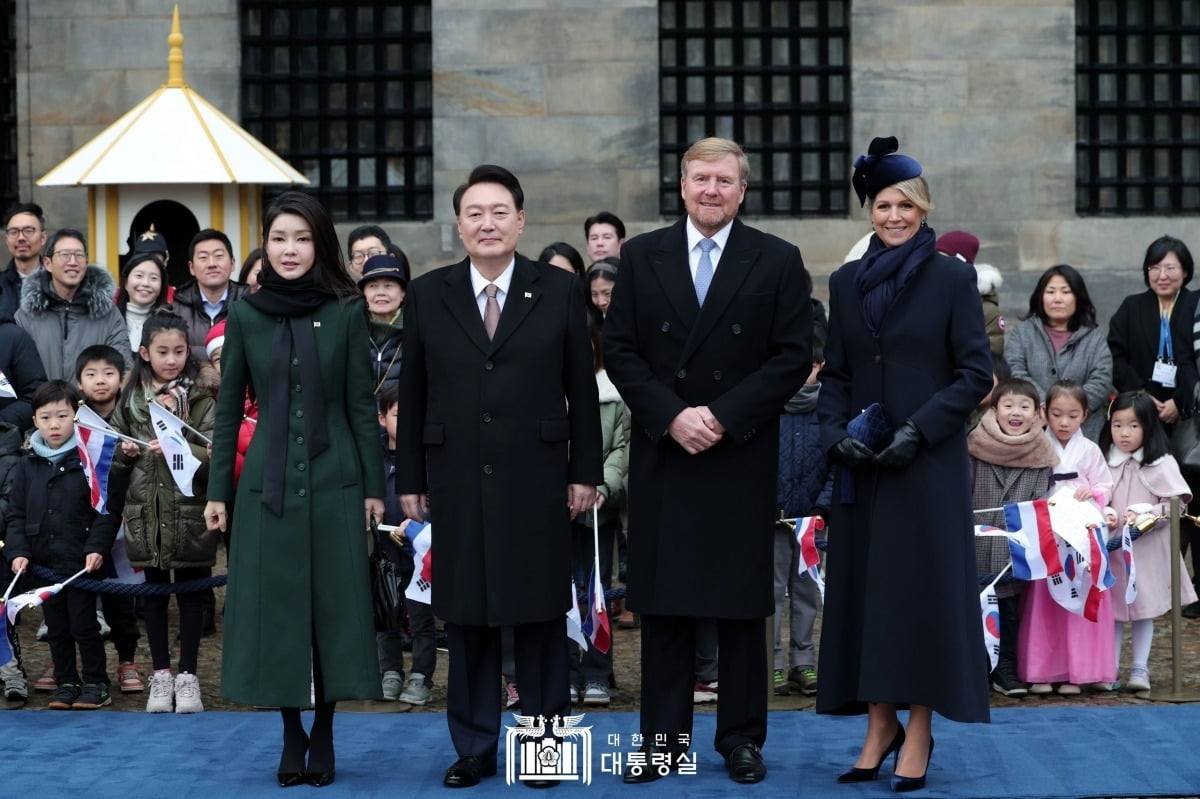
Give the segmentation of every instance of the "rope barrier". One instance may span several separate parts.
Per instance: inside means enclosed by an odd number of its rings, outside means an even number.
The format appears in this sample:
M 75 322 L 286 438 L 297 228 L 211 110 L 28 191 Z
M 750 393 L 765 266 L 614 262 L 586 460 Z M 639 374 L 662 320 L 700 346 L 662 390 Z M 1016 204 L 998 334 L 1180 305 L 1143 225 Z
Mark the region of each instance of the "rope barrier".
M 216 575 L 208 578 L 181 582 L 158 584 L 144 583 L 136 584 L 117 582 L 113 580 L 98 580 L 82 577 L 76 579 L 70 583 L 70 587 L 100 593 L 131 596 L 162 596 L 177 593 L 189 593 L 226 585 L 227 575 Z M 67 579 L 44 567 L 30 564 L 28 572 L 36 576 L 57 583 Z

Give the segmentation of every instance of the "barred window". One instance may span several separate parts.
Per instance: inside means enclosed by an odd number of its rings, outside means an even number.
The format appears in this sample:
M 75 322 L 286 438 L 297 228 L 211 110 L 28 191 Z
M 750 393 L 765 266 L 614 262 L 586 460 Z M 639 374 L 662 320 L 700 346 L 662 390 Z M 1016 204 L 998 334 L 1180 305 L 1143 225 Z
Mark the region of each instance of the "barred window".
M 16 25 L 15 19 L 16 1 L 0 1 L 0 59 L 0 208 L 7 208 L 19 201 L 18 150 L 17 138 Z
M 242 125 L 313 181 L 308 189 L 320 199 L 336 220 L 430 219 L 433 214 L 431 0 L 400 3 L 334 2 L 327 0 L 241 0 L 240 5 L 242 49 Z
M 748 215 L 825 216 L 847 212 L 850 126 L 849 3 L 836 0 L 756 0 L 704 2 L 697 0 L 660 0 L 660 209 L 666 215 L 679 215 L 683 209 L 679 188 L 679 159 L 691 142 L 712 134 L 740 142 L 751 164 L 751 177 L 743 208 Z
M 1194 212 L 1200 209 L 1200 0 L 1076 0 L 1077 145 L 1076 208 L 1080 214 L 1117 214 L 1128 215 Z

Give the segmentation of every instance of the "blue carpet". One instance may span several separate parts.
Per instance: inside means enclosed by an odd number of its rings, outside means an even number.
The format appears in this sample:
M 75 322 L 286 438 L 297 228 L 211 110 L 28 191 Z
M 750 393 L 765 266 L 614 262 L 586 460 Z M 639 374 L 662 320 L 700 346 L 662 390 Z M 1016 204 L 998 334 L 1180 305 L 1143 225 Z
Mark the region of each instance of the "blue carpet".
M 0 714 L 0 734 L 6 742 L 0 796 L 45 799 L 86 796 L 90 799 L 280 797 L 298 799 L 316 790 L 303 785 L 282 793 L 273 780 L 279 745 L 279 723 L 276 713 L 208 712 L 194 716 L 112 712 L 17 711 Z M 992 725 L 961 725 L 935 720 L 936 751 L 924 797 L 1005 797 L 1188 796 L 1200 792 L 1200 761 L 1195 752 L 1200 736 L 1200 706 L 1012 708 L 994 710 Z M 715 719 L 712 713 L 696 714 L 697 774 L 671 776 L 647 786 L 623 786 L 617 776 L 600 772 L 603 754 L 628 750 L 638 717 L 632 713 L 588 713 L 582 724 L 593 726 L 593 784 L 563 784 L 549 796 L 625 799 L 632 797 L 889 797 L 886 776 L 867 786 L 837 786 L 834 776 L 854 761 L 865 722 L 860 718 L 832 718 L 805 712 L 772 712 L 766 754 L 768 778 L 757 786 L 734 787 L 711 743 Z M 335 725 L 339 772 L 335 784 L 320 790 L 322 799 L 337 797 L 458 796 L 462 799 L 520 795 L 526 788 L 505 785 L 503 757 L 498 777 L 485 780 L 478 788 L 456 793 L 441 787 L 441 776 L 453 757 L 443 714 L 339 714 Z M 620 746 L 611 747 L 609 735 L 620 735 Z

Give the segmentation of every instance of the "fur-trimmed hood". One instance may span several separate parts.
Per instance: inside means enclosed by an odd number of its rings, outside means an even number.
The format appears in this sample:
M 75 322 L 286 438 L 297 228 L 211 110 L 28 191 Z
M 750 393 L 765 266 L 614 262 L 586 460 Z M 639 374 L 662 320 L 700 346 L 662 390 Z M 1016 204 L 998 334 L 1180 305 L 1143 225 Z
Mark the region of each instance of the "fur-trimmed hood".
M 992 265 L 980 263 L 976 263 L 974 266 L 977 278 L 977 288 L 979 294 L 982 298 L 995 293 L 1003 286 L 1003 277 L 1000 271 Z
M 108 271 L 97 265 L 88 265 L 84 278 L 75 296 L 69 304 L 86 309 L 88 317 L 95 319 L 103 318 L 114 306 L 115 283 Z M 51 309 L 55 304 L 66 304 L 53 290 L 50 273 L 43 269 L 21 282 L 20 309 L 31 314 L 39 314 Z

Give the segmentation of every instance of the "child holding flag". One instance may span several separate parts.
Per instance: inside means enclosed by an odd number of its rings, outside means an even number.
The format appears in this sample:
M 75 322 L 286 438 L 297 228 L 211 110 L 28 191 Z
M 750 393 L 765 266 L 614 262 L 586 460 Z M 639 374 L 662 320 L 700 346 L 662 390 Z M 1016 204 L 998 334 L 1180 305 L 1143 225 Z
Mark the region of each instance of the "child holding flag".
M 1183 506 L 1191 500 L 1191 492 L 1169 450 L 1167 437 L 1151 394 L 1140 391 L 1121 393 L 1110 405 L 1108 415 L 1109 423 L 1102 431 L 1100 444 L 1107 457 L 1113 484 L 1111 505 L 1121 513 L 1168 515 L 1170 497 L 1178 496 Z M 1172 588 L 1170 579 L 1171 557 L 1183 559 L 1180 553 L 1171 549 L 1166 519 L 1162 519 L 1134 542 L 1132 547 L 1136 570 L 1136 596 L 1127 599 L 1128 574 L 1122 557 L 1112 557 L 1109 562 L 1116 583 L 1110 591 L 1115 622 L 1115 664 L 1118 675 L 1125 623 L 1132 622 L 1132 661 L 1126 686 L 1132 691 L 1149 691 L 1151 687 L 1147 665 L 1153 634 L 1153 619 L 1168 612 L 1172 603 Z M 1196 602 L 1196 594 L 1181 562 L 1181 604 Z
M 1080 684 L 1110 684 L 1116 677 L 1110 656 L 1113 644 L 1112 608 L 1109 590 L 1101 592 L 1094 622 L 1064 608 L 1051 596 L 1046 580 L 1037 580 L 1025 591 L 1018 641 L 1019 677 L 1030 684 L 1031 694 L 1049 694 L 1056 682 L 1059 695 L 1080 694 Z M 1071 380 L 1060 380 L 1048 389 L 1046 399 L 1047 426 L 1045 434 L 1060 459 L 1051 478 L 1055 491 L 1064 486 L 1073 487 L 1075 500 L 1092 502 L 1102 510 L 1112 493 L 1113 481 L 1101 449 L 1083 434 L 1081 428 L 1087 416 L 1088 398 L 1081 385 Z
M 119 351 L 109 345 L 99 344 L 85 348 L 76 359 L 76 380 L 87 406 L 107 424 L 115 410 L 119 396 L 122 376 L 126 368 L 126 359 Z M 100 596 L 105 618 L 111 629 L 109 639 L 115 647 L 118 659 L 117 683 L 121 693 L 138 693 L 144 691 L 145 685 L 135 661 L 136 649 L 140 634 L 136 613 L 136 603 L 133 596 L 103 592 Z M 112 568 L 115 564 L 113 558 L 109 557 L 109 577 L 119 576 Z M 114 493 L 122 493 L 126 487 L 113 485 L 110 490 Z
M 145 451 L 132 441 L 123 441 L 113 468 L 129 472 L 126 505 L 127 554 L 132 565 L 143 567 L 147 584 L 165 584 L 181 582 L 210 578 L 218 546 L 218 533 L 207 529 L 203 517 L 209 456 L 203 440 L 184 441 L 179 420 L 205 437 L 211 434 L 216 406 L 211 391 L 195 383 L 200 367 L 190 353 L 185 322 L 172 312 L 152 313 L 143 325 L 141 344 L 112 421 L 120 433 L 151 443 Z M 200 592 L 176 593 L 180 622 L 179 674 L 172 677 L 167 615 L 169 595 L 152 595 L 145 598 L 145 623 L 153 664 L 147 712 L 195 713 L 203 710 L 196 671 L 203 620 L 203 600 Z
M 803 386 L 786 404 L 780 418 L 780 445 L 778 487 L 778 502 L 782 520 L 808 516 L 827 517 L 833 489 L 833 474 L 820 443 L 820 427 L 816 410 L 821 385 L 818 376 L 824 364 L 824 347 L 827 325 L 824 307 L 814 299 L 814 327 L 811 373 Z M 774 570 L 774 694 L 787 696 L 794 690 L 809 697 L 817 692 L 816 660 L 812 637 L 821 596 L 818 584 L 807 574 L 801 574 L 801 549 L 793 528 L 781 523 L 775 527 Z M 782 622 L 785 608 L 785 593 L 789 610 L 789 651 L 785 653 L 781 645 Z
M 967 442 L 971 463 L 974 508 L 992 508 L 1011 503 L 1025 502 L 1045 496 L 1053 467 L 1059 462 L 1051 442 L 1043 433 L 1040 395 L 1036 386 L 1022 379 L 1010 378 L 998 383 L 992 391 L 991 407 L 968 436 Z M 1025 696 L 1029 689 L 1018 677 L 1018 615 L 1017 596 L 1025 585 L 1012 580 L 995 585 L 1000 621 L 1000 649 L 998 662 L 991 675 L 992 689 L 1005 696 Z M 995 575 L 1009 564 L 1009 543 L 1002 537 L 976 537 L 976 564 L 980 576 Z M 977 525 L 1005 526 L 1003 510 L 974 515 Z
M 35 430 L 30 439 L 30 450 L 16 468 L 5 518 L 7 529 L 6 553 L 14 573 L 25 572 L 32 561 L 60 575 L 70 575 L 84 568 L 93 573 L 101 567 L 115 537 L 121 514 L 120 501 L 109 504 L 108 514 L 99 514 L 91 503 L 91 493 L 81 461 L 73 422 L 81 398 L 78 391 L 62 380 L 44 382 L 32 395 Z M 96 709 L 111 703 L 103 640 L 95 612 L 96 594 L 67 585 L 60 593 L 46 600 L 43 606 L 57 687 L 48 707 L 55 709 Z M 76 658 L 76 645 L 82 670 L 82 684 Z

